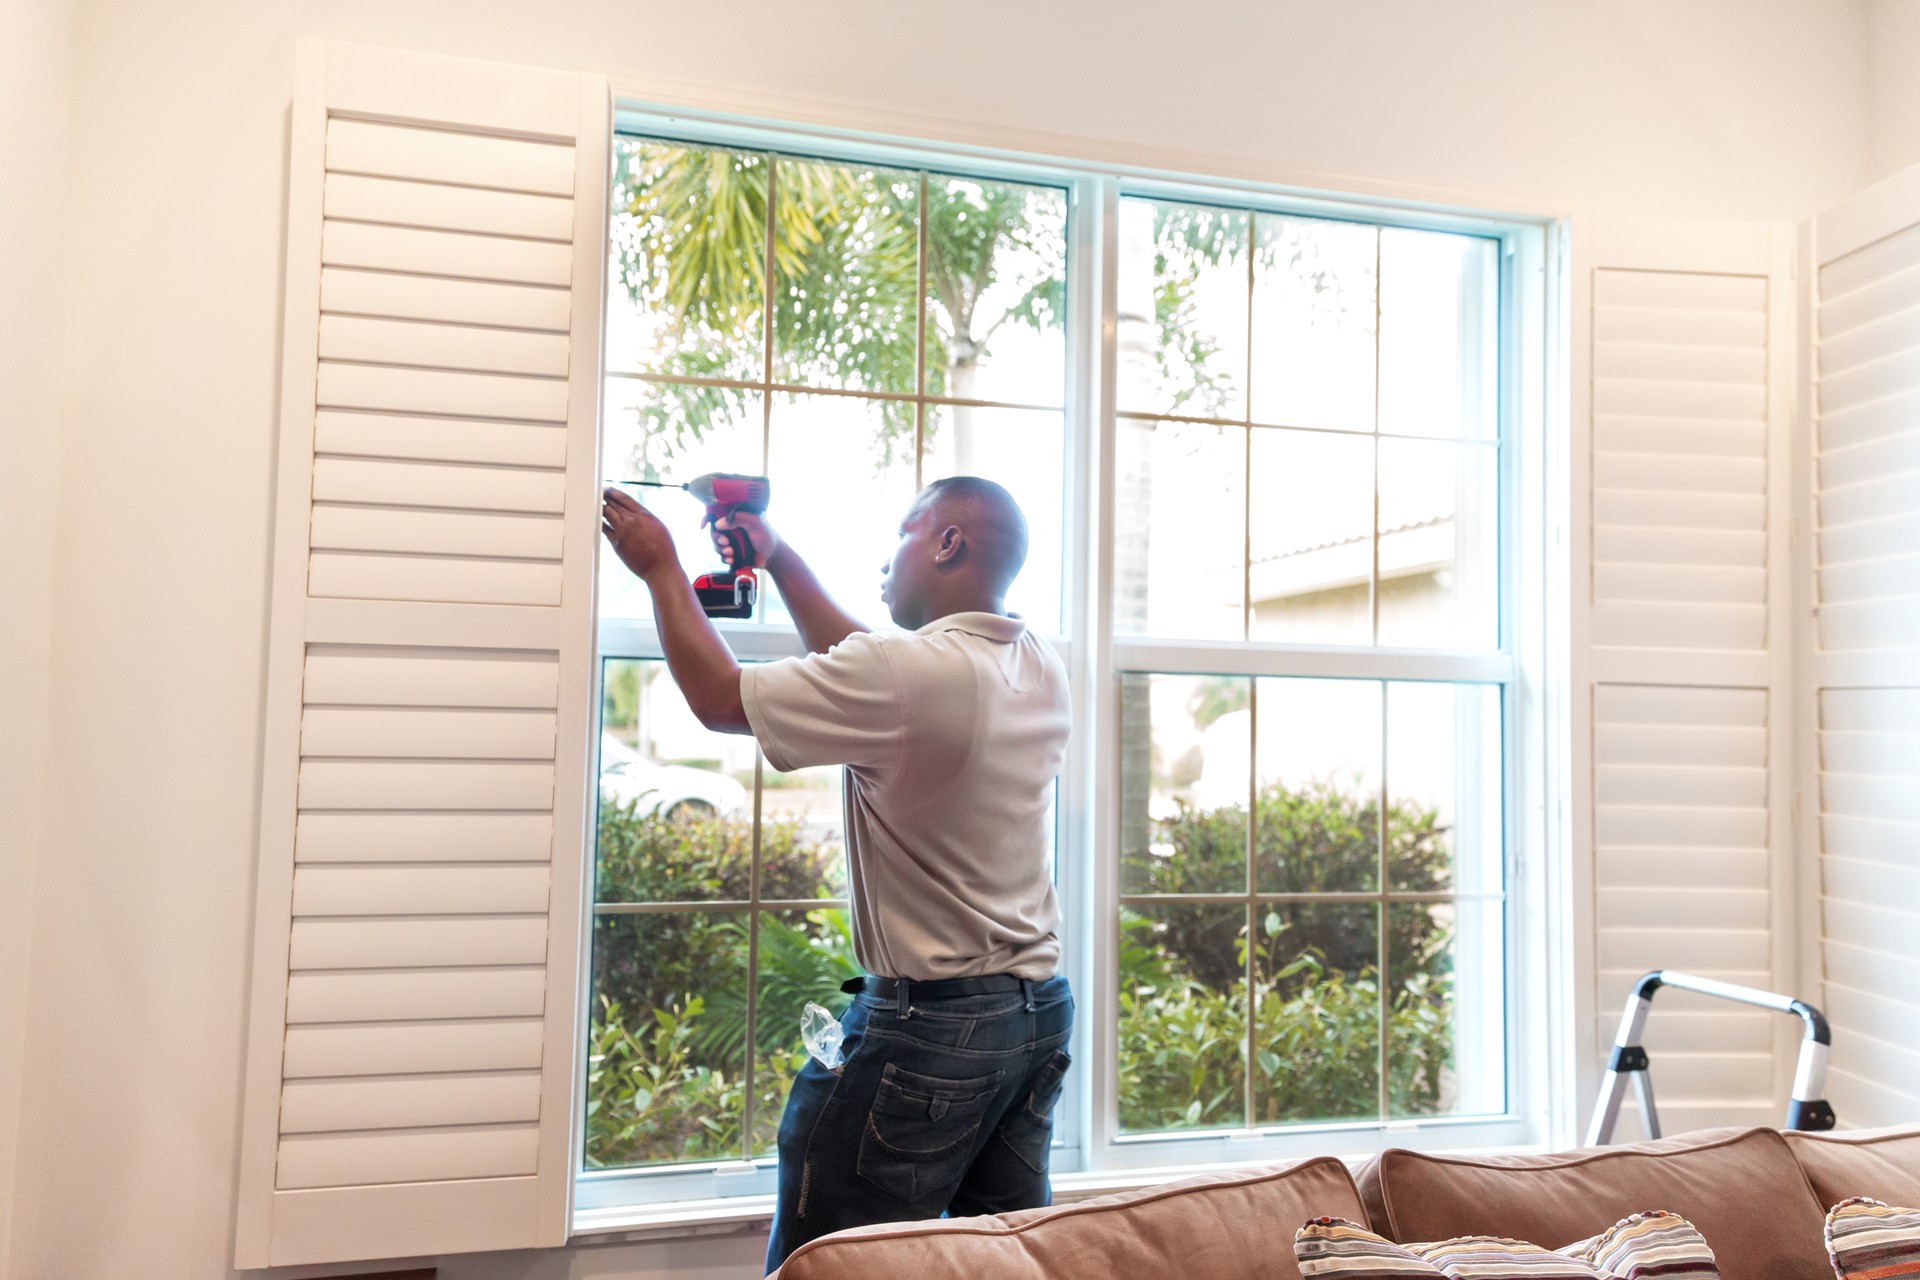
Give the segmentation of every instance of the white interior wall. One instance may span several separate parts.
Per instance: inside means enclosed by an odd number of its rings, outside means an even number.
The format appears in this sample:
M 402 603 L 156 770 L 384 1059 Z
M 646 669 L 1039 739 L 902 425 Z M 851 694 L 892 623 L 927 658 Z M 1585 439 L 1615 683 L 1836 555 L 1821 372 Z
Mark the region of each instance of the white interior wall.
M 805 15 L 759 0 L 725 7 L 497 0 L 251 4 L 238 0 L 77 0 L 72 199 L 58 215 L 76 252 L 56 302 L 68 311 L 61 457 L 43 440 L 0 480 L 43 525 L 57 496 L 60 557 L 51 595 L 49 749 L 33 911 L 36 924 L 14 1225 L 14 1275 L 219 1276 L 228 1258 L 251 901 L 281 293 L 287 116 L 296 33 L 645 77 L 846 110 L 984 138 L 1016 131 L 1082 137 L 1081 149 L 1282 179 L 1312 173 L 1443 186 L 1586 212 L 1795 219 L 1860 187 L 1867 173 L 1866 16 L 1861 3 L 1466 0 L 1442 7 L 1362 0 L 1341 6 L 1190 4 L 1171 30 L 1164 6 L 1126 0 L 1089 25 L 1082 8 L 993 1 L 935 9 L 823 0 Z M 756 1243 L 735 1239 L 449 1261 L 443 1274 L 474 1277 L 755 1274 Z M 7 667 L 30 693 L 33 657 Z M 45 556 L 28 558 L 34 583 L 51 574 Z
M 1920 6 L 1905 0 L 1867 0 L 1867 28 L 1869 116 L 1868 149 L 1869 181 L 1878 181 L 1920 160 L 1920 77 L 1913 74 L 1920 55 Z
M 46 678 L 51 628 L 55 484 L 58 438 L 57 322 L 60 311 L 61 211 L 66 180 L 64 149 L 73 34 L 68 0 L 29 0 L 0 7 L 0 152 L 7 176 L 0 180 L 0 277 L 7 297 L 0 307 L 0 1275 L 8 1274 L 11 1234 L 6 1206 L 12 1203 L 24 1052 L 35 857 L 47 726 Z

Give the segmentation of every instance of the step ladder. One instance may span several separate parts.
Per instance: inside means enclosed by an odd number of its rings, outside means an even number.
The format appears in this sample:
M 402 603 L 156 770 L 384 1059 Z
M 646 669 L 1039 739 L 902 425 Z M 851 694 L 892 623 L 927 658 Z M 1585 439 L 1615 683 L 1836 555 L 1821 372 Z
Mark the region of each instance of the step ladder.
M 1836 1123 L 1832 1107 L 1822 1098 L 1831 1040 L 1830 1028 L 1823 1014 L 1811 1005 L 1790 996 L 1668 970 L 1648 972 L 1639 979 L 1626 1002 L 1608 1066 L 1587 1133 L 1586 1146 L 1603 1146 L 1611 1141 L 1629 1081 L 1634 1085 L 1651 1140 L 1662 1137 L 1650 1074 L 1650 1061 L 1641 1040 L 1654 995 L 1664 986 L 1798 1016 L 1805 1027 L 1784 1128 L 1805 1131 L 1831 1130 Z

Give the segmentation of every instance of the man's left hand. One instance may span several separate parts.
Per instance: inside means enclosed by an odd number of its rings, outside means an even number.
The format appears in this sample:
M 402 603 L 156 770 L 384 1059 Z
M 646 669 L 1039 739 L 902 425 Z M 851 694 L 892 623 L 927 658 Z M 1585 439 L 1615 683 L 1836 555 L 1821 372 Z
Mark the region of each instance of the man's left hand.
M 603 533 L 622 562 L 637 576 L 644 579 L 666 567 L 680 573 L 676 548 L 670 533 L 662 522 L 635 499 L 620 489 L 610 486 L 603 491 Z

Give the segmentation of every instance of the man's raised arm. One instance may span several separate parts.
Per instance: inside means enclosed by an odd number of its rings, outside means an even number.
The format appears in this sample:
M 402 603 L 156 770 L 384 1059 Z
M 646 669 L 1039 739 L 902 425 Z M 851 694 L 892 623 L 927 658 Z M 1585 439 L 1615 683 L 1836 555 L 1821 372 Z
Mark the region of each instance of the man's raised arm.
M 870 629 L 835 603 L 806 562 L 760 518 L 742 513 L 720 518 L 715 525 L 715 540 L 724 559 L 731 563 L 731 550 L 720 532 L 735 527 L 746 533 L 755 550 L 757 561 L 772 577 L 810 652 L 823 653 L 856 632 Z
M 609 488 L 604 492 L 603 531 L 621 560 L 647 584 L 653 601 L 655 618 L 671 674 L 694 715 L 711 731 L 745 734 L 752 732 L 741 697 L 741 673 L 737 662 L 702 609 L 678 559 L 670 534 L 652 513 L 619 489 Z

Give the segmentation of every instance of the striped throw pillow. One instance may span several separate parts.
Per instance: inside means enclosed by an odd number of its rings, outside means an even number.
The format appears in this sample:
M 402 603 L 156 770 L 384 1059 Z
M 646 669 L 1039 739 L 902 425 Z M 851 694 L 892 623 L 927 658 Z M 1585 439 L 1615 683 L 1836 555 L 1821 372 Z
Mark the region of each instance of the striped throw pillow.
M 1526 1243 L 1489 1237 L 1467 1237 L 1435 1243 L 1397 1245 L 1364 1228 L 1337 1218 L 1313 1219 L 1296 1234 L 1295 1258 L 1306 1280 L 1327 1276 L 1331 1280 L 1368 1280 L 1409 1277 L 1516 1280 L 1610 1280 L 1590 1265 Z
M 1662 1210 L 1631 1216 L 1593 1238 L 1565 1247 L 1562 1252 L 1590 1263 L 1614 1280 L 1718 1280 L 1716 1258 L 1698 1230 L 1682 1217 Z
M 1438 1277 L 1453 1280 L 1685 1280 L 1719 1280 L 1714 1258 L 1697 1231 L 1676 1215 L 1656 1212 L 1627 1219 L 1592 1239 L 1556 1252 L 1525 1242 L 1481 1236 L 1399 1246 L 1353 1223 L 1333 1218 L 1312 1219 L 1295 1235 L 1296 1260 L 1306 1280 L 1372 1280 L 1376 1277 Z
M 1889 1280 L 1894 1277 L 1920 1277 L 1920 1210 L 1893 1207 L 1869 1198 L 1854 1198 L 1837 1204 L 1827 1215 L 1825 1230 L 1827 1251 L 1839 1280 Z

